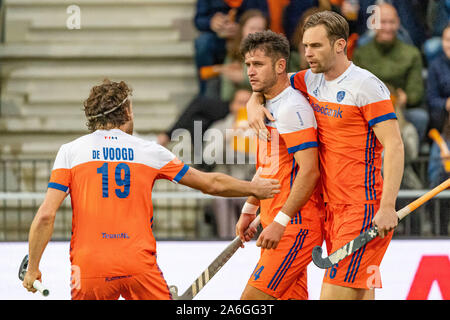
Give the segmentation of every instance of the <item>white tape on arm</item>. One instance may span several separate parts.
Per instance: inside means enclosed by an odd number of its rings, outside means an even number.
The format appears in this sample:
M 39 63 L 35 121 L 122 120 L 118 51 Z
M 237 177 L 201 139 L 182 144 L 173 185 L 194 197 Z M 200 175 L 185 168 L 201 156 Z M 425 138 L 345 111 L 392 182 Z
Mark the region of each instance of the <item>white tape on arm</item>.
M 259 207 L 259 206 L 251 204 L 252 203 L 245 202 L 245 203 L 242 209 L 241 213 L 244 214 L 256 214 Z
M 279 212 L 275 217 L 273 221 L 277 222 L 282 225 L 285 226 L 288 224 L 291 219 L 291 217 L 281 211 L 279 211 Z

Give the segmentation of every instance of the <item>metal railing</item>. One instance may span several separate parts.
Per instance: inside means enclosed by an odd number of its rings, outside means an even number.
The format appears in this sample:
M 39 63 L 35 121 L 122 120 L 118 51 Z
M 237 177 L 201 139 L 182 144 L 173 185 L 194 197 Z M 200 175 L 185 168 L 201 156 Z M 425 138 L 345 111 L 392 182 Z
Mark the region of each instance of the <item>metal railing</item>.
M 31 222 L 39 207 L 44 197 L 53 162 L 49 159 L 11 160 L 0 159 L 0 241 L 26 241 Z M 219 239 L 215 230 L 215 219 L 211 212 L 211 207 L 214 197 L 209 196 L 180 185 L 176 185 L 166 181 L 156 181 L 152 195 L 154 211 L 153 231 L 157 239 L 181 239 L 186 240 Z M 393 236 L 397 238 L 426 237 L 448 237 L 450 205 L 450 190 L 446 190 L 408 216 L 399 225 Z M 69 196 L 63 203 L 56 217 L 53 240 L 70 240 L 72 213 Z M 424 194 L 428 190 L 401 190 L 398 197 L 398 209 Z
M 6 17 L 6 11 L 5 7 L 4 0 L 0 0 L 0 43 L 3 43 L 5 40 L 5 32 L 6 20 L 5 15 Z

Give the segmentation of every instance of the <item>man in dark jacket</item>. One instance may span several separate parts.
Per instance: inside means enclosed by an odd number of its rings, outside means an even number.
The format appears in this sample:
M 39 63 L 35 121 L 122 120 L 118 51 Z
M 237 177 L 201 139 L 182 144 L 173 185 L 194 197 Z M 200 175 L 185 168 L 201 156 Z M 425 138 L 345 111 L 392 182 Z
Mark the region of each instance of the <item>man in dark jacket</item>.
M 199 32 L 199 36 L 195 39 L 195 61 L 197 70 L 204 66 L 211 66 L 217 64 L 222 64 L 226 55 L 226 41 L 235 37 L 238 31 L 238 26 L 237 22 L 244 11 L 251 9 L 258 9 L 268 16 L 268 6 L 266 0 L 198 0 L 194 20 L 195 26 Z M 206 82 L 199 78 L 199 95 L 204 95 L 206 91 Z

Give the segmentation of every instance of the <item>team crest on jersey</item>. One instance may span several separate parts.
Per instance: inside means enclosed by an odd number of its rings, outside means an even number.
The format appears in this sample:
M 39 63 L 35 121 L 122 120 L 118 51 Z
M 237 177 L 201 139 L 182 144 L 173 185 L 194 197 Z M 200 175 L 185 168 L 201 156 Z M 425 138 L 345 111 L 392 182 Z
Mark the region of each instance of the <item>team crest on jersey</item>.
M 344 99 L 345 95 L 345 91 L 340 91 L 337 93 L 337 97 L 336 97 L 338 102 L 340 102 Z

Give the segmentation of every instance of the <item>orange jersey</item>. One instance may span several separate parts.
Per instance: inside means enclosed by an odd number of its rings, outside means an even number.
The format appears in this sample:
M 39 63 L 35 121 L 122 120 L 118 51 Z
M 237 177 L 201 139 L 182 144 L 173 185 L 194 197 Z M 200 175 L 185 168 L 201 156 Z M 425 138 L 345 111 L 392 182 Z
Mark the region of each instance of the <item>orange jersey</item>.
M 72 235 L 70 247 L 70 258 L 73 266 L 79 266 L 80 278 L 110 277 L 136 275 L 144 272 L 156 264 L 156 242 L 152 232 L 153 215 L 152 202 L 152 188 L 156 179 L 168 179 L 177 183 L 189 169 L 170 152 L 158 144 L 129 135 L 118 129 L 98 130 L 62 146 L 57 155 L 48 187 L 70 192 L 73 213 L 72 224 Z
M 383 149 L 372 128 L 377 123 L 396 118 L 389 91 L 381 81 L 368 71 L 351 64 L 343 74 L 333 81 L 325 81 L 323 73 L 315 74 L 308 70 L 301 71 L 291 76 L 291 85 L 302 92 L 308 99 L 314 111 L 318 127 L 319 151 L 322 184 L 325 201 L 338 204 L 351 204 L 376 202 L 381 199 L 382 183 L 381 169 L 382 163 L 381 153 Z
M 275 122 L 266 122 L 266 127 L 270 131 L 271 141 L 258 140 L 257 151 L 257 168 L 262 167 L 261 177 L 276 179 L 281 183 L 281 192 L 270 199 L 261 200 L 260 205 L 262 226 L 264 227 L 271 223 L 276 215 L 282 208 L 288 197 L 300 165 L 295 161 L 294 153 L 300 150 L 318 147 L 316 130 L 317 126 L 313 111 L 307 100 L 300 93 L 289 87 L 273 99 L 266 101 L 266 106 L 275 118 Z M 304 227 L 316 230 L 320 229 L 319 212 L 316 207 L 320 201 L 319 188 L 318 187 L 309 200 L 291 220 L 291 224 L 300 224 Z

